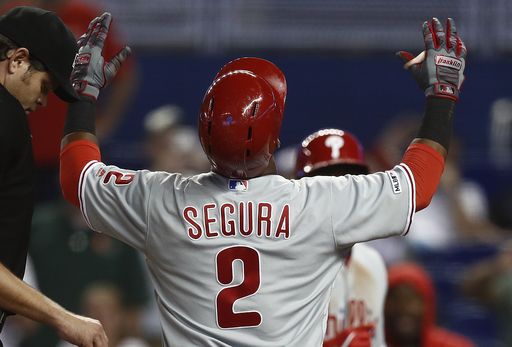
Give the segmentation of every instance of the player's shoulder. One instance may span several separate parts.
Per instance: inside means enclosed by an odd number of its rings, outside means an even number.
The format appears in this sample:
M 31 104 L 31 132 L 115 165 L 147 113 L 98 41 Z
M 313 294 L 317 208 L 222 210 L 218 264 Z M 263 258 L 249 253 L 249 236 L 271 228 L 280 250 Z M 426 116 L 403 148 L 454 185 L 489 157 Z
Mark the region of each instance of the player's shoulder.
M 171 184 L 174 185 L 178 185 L 187 180 L 181 173 L 170 173 L 162 171 L 152 171 L 144 169 L 138 170 L 122 168 L 115 165 L 110 165 L 103 162 L 92 161 L 85 166 L 84 170 L 90 179 L 100 181 L 105 185 L 121 186 L 146 185 L 150 185 L 154 184 L 163 186 Z
M 142 180 L 150 184 L 165 187 L 172 186 L 175 190 L 184 189 L 188 185 L 192 183 L 198 184 L 201 175 L 190 176 L 184 175 L 180 173 L 173 173 L 162 171 L 139 170 L 138 173 L 141 176 Z
M 348 178 L 344 176 L 337 177 L 333 176 L 316 176 L 312 177 L 305 177 L 298 179 L 293 179 L 289 181 L 299 189 L 307 189 L 321 187 L 329 187 L 332 183 L 337 181 L 346 182 Z
M 157 184 L 166 185 L 172 184 L 175 190 L 211 190 L 220 189 L 227 187 L 229 179 L 213 172 L 200 173 L 195 175 L 184 175 L 180 173 L 172 173 L 160 171 L 150 171 L 144 174 L 153 182 Z

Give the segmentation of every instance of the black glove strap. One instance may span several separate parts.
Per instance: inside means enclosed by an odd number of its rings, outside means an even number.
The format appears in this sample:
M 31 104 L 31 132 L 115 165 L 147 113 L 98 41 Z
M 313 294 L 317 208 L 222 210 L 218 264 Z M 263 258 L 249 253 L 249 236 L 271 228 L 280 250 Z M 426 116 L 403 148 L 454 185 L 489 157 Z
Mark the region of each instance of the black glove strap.
M 453 100 L 444 98 L 428 97 L 426 103 L 426 110 L 418 135 L 419 138 L 424 138 L 432 140 L 442 145 L 448 151 L 451 136 L 455 103 Z
M 96 130 L 95 126 L 96 106 L 94 102 L 84 99 L 70 104 L 68 110 L 68 115 L 65 123 L 64 130 L 64 136 L 71 133 L 76 132 L 88 132 L 94 134 Z

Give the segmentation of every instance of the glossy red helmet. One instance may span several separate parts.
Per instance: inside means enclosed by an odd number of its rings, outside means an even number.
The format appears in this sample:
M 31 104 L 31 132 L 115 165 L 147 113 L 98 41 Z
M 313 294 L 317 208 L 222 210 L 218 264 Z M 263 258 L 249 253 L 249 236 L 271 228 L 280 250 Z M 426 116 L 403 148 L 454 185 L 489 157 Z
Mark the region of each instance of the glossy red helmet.
M 271 158 L 279 143 L 278 139 L 283 115 L 283 110 L 279 103 L 275 90 L 264 78 L 246 70 L 235 70 L 226 73 L 217 78 L 209 88 L 204 97 L 199 116 L 199 135 L 202 146 L 212 165 L 214 171 L 227 177 L 240 178 L 250 178 L 260 176 L 268 166 Z
M 284 106 L 287 92 L 287 86 L 285 77 L 283 73 L 276 65 L 269 61 L 261 58 L 251 57 L 243 57 L 231 61 L 222 67 L 220 71 L 217 74 L 215 78 L 216 79 L 227 73 L 239 70 L 243 70 L 251 72 L 267 81 L 273 89 L 276 97 L 276 100 L 280 108 L 284 110 Z
M 349 132 L 337 129 L 323 129 L 312 134 L 303 140 L 297 157 L 296 168 L 296 176 L 299 178 L 305 176 L 313 176 L 328 168 L 335 169 L 338 175 L 347 173 L 356 174 L 364 174 L 368 173 L 368 168 L 364 160 L 364 151 L 362 146 L 356 137 Z

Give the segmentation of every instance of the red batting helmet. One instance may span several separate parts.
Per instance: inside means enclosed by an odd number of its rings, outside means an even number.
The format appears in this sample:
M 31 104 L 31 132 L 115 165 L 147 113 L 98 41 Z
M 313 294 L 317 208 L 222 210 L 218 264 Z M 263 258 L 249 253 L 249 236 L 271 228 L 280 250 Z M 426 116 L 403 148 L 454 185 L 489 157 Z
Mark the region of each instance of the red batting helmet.
M 227 177 L 242 178 L 251 178 L 261 175 L 268 166 L 270 160 L 279 143 L 278 139 L 283 115 L 284 100 L 280 99 L 271 85 L 263 78 L 248 70 L 233 70 L 222 75 L 214 81 L 205 94 L 199 116 L 199 135 L 202 146 L 215 171 Z
M 334 166 L 343 166 L 346 168 L 351 168 L 350 173 L 368 173 L 368 168 L 364 160 L 363 148 L 357 138 L 349 132 L 337 129 L 325 129 L 315 132 L 304 139 L 299 150 L 296 165 L 296 176 L 300 178 L 304 176 L 313 176 L 315 172 L 321 169 Z
M 217 74 L 215 78 L 216 79 L 230 72 L 241 70 L 249 71 L 264 79 L 270 84 L 274 91 L 279 107 L 284 110 L 284 105 L 287 92 L 287 86 L 285 77 L 283 73 L 276 65 L 269 61 L 261 58 L 251 57 L 243 57 L 231 61 L 222 67 L 220 71 Z

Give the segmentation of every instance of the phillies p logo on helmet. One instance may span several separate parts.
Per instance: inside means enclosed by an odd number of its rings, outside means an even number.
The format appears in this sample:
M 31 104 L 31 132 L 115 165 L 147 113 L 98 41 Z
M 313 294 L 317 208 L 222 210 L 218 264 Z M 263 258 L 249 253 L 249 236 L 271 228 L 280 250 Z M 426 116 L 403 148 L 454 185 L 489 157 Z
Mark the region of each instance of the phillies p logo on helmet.
M 358 168 L 360 173 L 367 173 L 368 169 L 364 159 L 364 153 L 363 148 L 358 139 L 352 134 L 346 131 L 338 129 L 323 129 L 313 133 L 304 139 L 299 150 L 296 165 L 296 177 L 313 176 L 315 170 L 331 166 L 343 164 L 346 165 L 351 165 Z
M 334 159 L 338 159 L 340 156 L 340 151 L 344 144 L 344 140 L 343 137 L 335 135 L 331 135 L 326 138 L 324 143 L 326 147 L 331 148 L 331 158 Z

